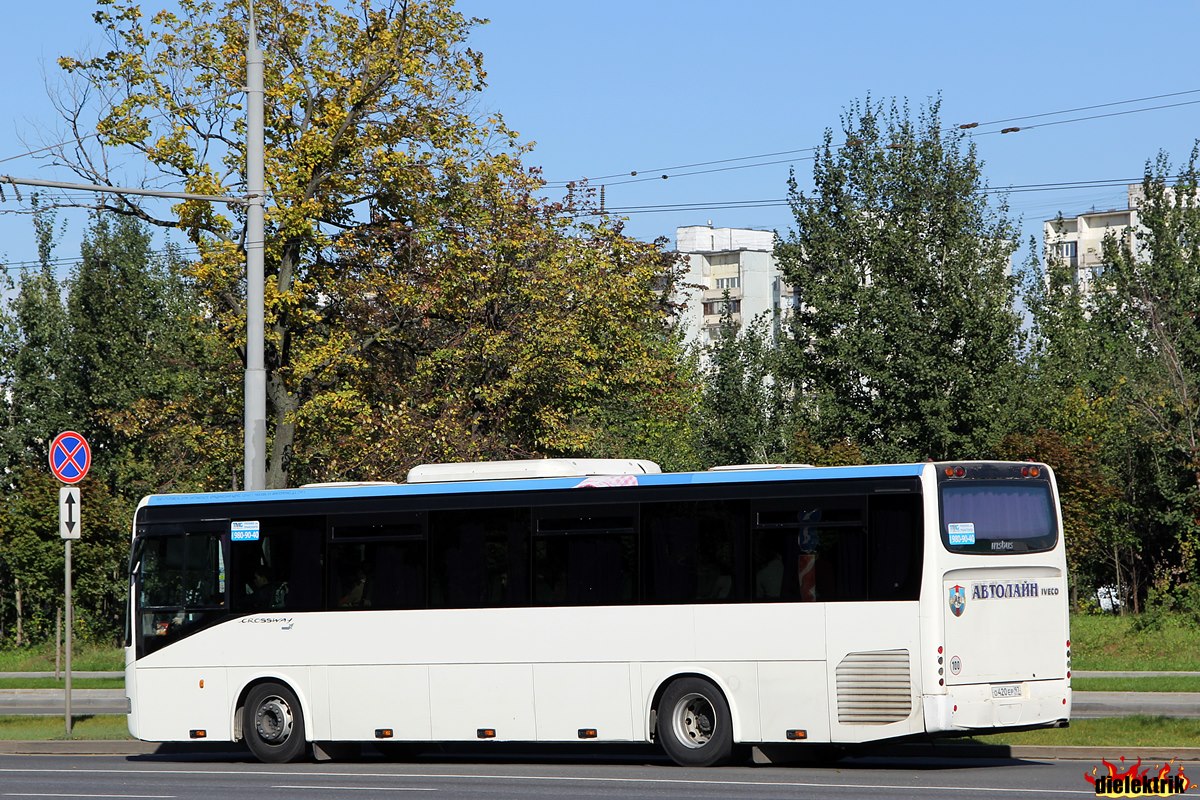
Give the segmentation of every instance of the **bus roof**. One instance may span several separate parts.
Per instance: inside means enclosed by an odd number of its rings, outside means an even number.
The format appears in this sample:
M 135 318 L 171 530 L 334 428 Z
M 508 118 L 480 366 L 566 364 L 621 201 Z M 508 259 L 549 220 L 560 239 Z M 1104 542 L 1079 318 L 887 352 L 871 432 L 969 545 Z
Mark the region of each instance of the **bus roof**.
M 783 466 L 776 468 L 754 468 L 675 473 L 531 478 L 490 480 L 461 480 L 427 483 L 356 485 L 314 485 L 295 489 L 162 495 L 152 495 L 143 500 L 144 505 L 157 506 L 316 500 L 364 497 L 407 497 L 479 493 L 498 493 L 624 486 L 662 487 L 695 485 L 795 481 L 815 481 L 880 478 L 919 477 L 927 463 L 836 467 Z

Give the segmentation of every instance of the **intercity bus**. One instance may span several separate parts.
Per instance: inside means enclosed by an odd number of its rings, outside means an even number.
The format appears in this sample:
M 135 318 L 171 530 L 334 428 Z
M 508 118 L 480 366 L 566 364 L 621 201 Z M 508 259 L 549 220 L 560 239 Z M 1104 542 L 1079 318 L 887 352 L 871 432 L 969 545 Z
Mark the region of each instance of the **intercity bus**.
M 795 465 L 725 467 L 705 472 L 665 473 L 646 460 L 558 460 L 421 465 L 401 484 L 329 484 L 275 491 L 147 496 L 138 506 L 133 527 L 126 671 L 130 733 L 147 741 L 242 741 L 263 762 L 284 762 L 334 751 L 333 743 L 508 741 L 528 743 L 657 742 L 681 766 L 725 764 L 747 744 L 791 752 L 815 743 L 851 743 L 1067 725 L 1071 704 L 1066 565 L 1056 483 L 1047 465 L 1009 462 L 955 462 L 824 468 Z

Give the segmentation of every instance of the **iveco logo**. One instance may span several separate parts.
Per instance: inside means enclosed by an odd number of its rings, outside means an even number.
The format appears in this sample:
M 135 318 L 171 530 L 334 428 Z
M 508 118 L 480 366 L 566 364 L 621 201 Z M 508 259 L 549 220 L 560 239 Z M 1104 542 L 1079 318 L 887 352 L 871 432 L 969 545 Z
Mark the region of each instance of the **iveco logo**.
M 1006 551 L 1014 549 L 1014 544 L 1012 541 L 1002 540 L 1000 541 L 993 541 L 991 544 L 991 549 L 997 551 Z

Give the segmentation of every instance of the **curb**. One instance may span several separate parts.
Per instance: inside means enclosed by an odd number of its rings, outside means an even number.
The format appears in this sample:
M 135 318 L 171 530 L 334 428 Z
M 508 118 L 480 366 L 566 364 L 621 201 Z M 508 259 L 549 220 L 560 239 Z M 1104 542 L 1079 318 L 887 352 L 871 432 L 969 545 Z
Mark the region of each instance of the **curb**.
M 53 741 L 0 741 L 0 755 L 122 755 L 126 756 L 152 754 L 158 751 L 161 745 L 157 743 L 123 740 L 58 740 Z
M 1123 757 L 1127 762 L 1140 759 L 1144 762 L 1164 763 L 1168 761 L 1200 762 L 1200 747 L 1144 746 L 1053 746 L 914 743 L 882 748 L 878 751 L 867 750 L 864 755 L 884 754 L 894 756 L 937 758 L 982 758 L 1048 760 L 1081 760 L 1099 763 L 1102 758 L 1112 761 Z

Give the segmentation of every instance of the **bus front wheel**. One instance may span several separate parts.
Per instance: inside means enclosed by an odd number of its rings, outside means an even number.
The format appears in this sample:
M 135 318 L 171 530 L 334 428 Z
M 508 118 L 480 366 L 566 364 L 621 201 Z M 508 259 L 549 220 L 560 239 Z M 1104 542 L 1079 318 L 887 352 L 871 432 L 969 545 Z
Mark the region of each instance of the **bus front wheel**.
M 288 687 L 277 683 L 270 682 L 256 685 L 248 695 L 244 709 L 243 728 L 246 743 L 254 756 L 264 763 L 283 763 L 295 761 L 304 754 L 306 748 L 303 712 L 297 697 Z
M 710 682 L 697 677 L 684 677 L 671 682 L 662 696 L 657 715 L 657 737 L 669 757 L 681 766 L 712 766 L 726 763 L 731 759 L 733 745 L 731 714 L 728 704 L 720 690 Z

